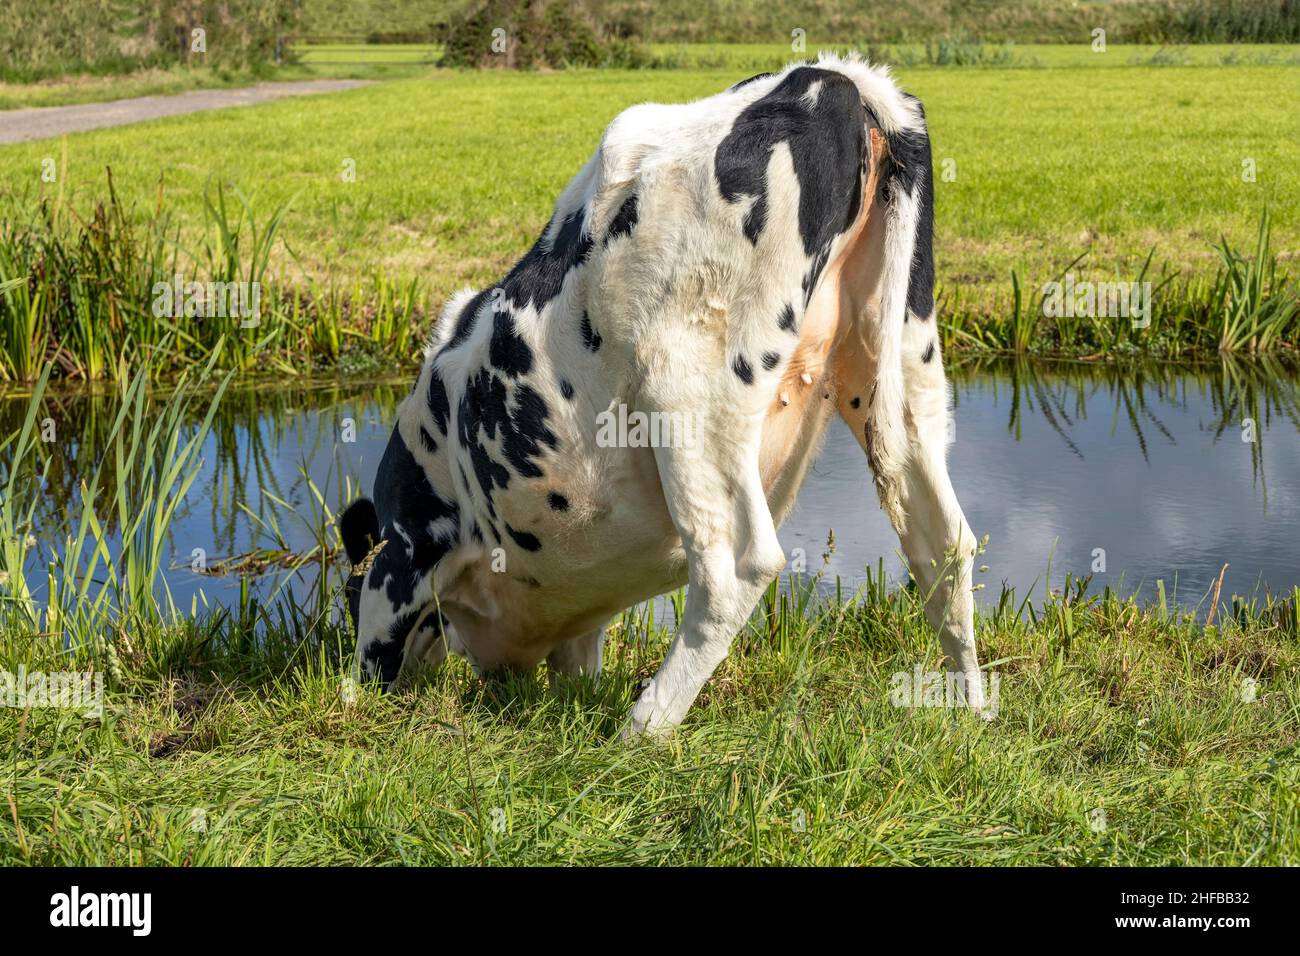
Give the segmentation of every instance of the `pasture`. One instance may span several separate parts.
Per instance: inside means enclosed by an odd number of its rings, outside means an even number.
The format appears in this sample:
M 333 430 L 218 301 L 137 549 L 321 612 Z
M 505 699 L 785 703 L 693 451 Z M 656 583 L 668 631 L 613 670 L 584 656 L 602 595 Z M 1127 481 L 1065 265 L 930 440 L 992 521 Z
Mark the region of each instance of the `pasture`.
M 426 280 L 434 297 L 494 278 L 535 236 L 547 217 L 551 199 L 591 152 L 605 126 L 622 108 L 645 101 L 679 102 L 722 91 L 749 69 L 768 69 L 785 58 L 779 53 L 746 54 L 738 66 L 662 71 L 569 71 L 545 75 L 435 71 L 329 98 L 275 104 L 256 111 L 232 111 L 72 136 L 61 184 L 40 183 L 41 159 L 60 156 L 55 142 L 23 144 L 0 149 L 0 180 L 7 190 L 41 190 L 83 210 L 104 192 L 104 167 L 111 166 L 120 195 L 143 206 L 155 198 L 161 176 L 169 208 L 195 222 L 200 216 L 202 190 L 211 175 L 239 186 L 265 210 L 293 200 L 282 236 L 307 268 L 364 275 L 377 266 Z M 1276 106 L 1300 96 L 1300 70 L 1289 66 L 1127 66 L 1134 54 L 1115 47 L 1104 55 L 1070 51 L 1069 65 L 1039 69 L 900 68 L 900 81 L 927 104 L 939 177 L 949 159 L 953 178 L 936 184 L 941 281 L 983 295 L 1006 287 L 1012 266 L 1026 276 L 1049 276 L 1084 251 L 1101 271 L 1127 275 L 1154 246 L 1158 260 L 1183 268 L 1213 265 L 1212 243 L 1222 233 L 1241 243 L 1251 239 L 1262 207 L 1272 208 L 1278 247 L 1293 250 L 1300 239 L 1300 188 L 1286 172 L 1300 159 L 1300 116 Z M 1256 182 L 1242 182 L 1242 159 L 1255 159 Z M 347 158 L 356 163 L 355 181 L 342 178 Z
M 1210 283 L 1223 264 L 1219 241 L 1252 256 L 1261 215 L 1268 210 L 1281 279 L 1271 287 L 1286 301 L 1294 298 L 1288 263 L 1300 240 L 1300 188 L 1287 172 L 1300 160 L 1300 116 L 1276 106 L 1300 95 L 1300 70 L 1284 65 L 1225 64 L 1202 51 L 1191 66 L 1127 65 L 1153 53 L 1112 48 L 1105 54 L 1054 54 L 1061 64 L 1034 68 L 900 67 L 900 80 L 926 103 L 933 133 L 937 183 L 938 284 L 947 346 L 1089 353 L 1123 350 L 1177 355 L 1217 349 L 1226 336 Z M 35 202 L 48 199 L 68 230 L 104 198 L 110 166 L 117 202 L 138 222 L 163 216 L 179 233 L 182 266 L 220 226 L 205 216 L 205 197 L 222 184 L 248 197 L 252 227 L 271 237 L 266 283 L 285 294 L 296 285 L 374 301 L 395 284 L 424 323 L 451 291 L 492 281 L 528 246 L 548 217 L 551 199 L 594 148 L 605 125 L 622 108 L 645 100 L 682 101 L 716 92 L 766 63 L 757 51 L 727 52 L 745 67 L 528 74 L 427 71 L 334 96 L 177 118 L 0 148 L 1 218 L 15 234 L 30 230 Z M 1138 335 L 1111 328 L 1019 328 L 1015 288 L 1029 296 L 1070 268 L 1083 279 L 1161 283 L 1170 321 Z M 295 319 L 281 320 L 280 371 L 335 363 L 341 347 L 331 340 L 319 357 L 321 334 L 293 334 Z M 354 321 L 350 332 L 413 357 L 413 345 Z M 1282 308 L 1272 336 L 1294 348 L 1300 338 L 1295 309 Z M 250 237 L 232 254 L 246 272 Z M 344 312 L 363 313 L 368 302 L 353 301 Z M 51 164 L 59 169 L 56 182 L 41 179 Z
M 623 614 L 610 629 L 602 682 L 566 681 L 552 694 L 540 673 L 479 680 L 458 660 L 391 697 L 349 683 L 350 635 L 338 618 L 336 513 L 361 475 L 338 467 L 325 482 L 305 469 L 289 490 L 264 480 L 272 460 L 305 457 L 299 435 L 267 441 L 258 417 L 235 427 L 217 413 L 230 370 L 246 385 L 362 372 L 365 390 L 406 389 L 432 316 L 451 291 L 496 280 L 537 236 L 558 193 L 619 109 L 646 100 L 676 102 L 707 95 L 785 60 L 781 45 L 654 46 L 664 69 L 523 73 L 436 71 L 400 47 L 331 73 L 380 79 L 366 88 L 0 147 L 0 284 L 26 276 L 24 250 L 70 250 L 108 275 L 260 268 L 273 307 L 260 330 L 146 323 L 147 301 L 82 302 L 80 339 L 9 285 L 0 319 L 32 323 L 5 341 L 0 374 L 20 412 L 0 439 L 0 671 L 92 669 L 104 679 L 103 712 L 0 707 L 8 808 L 0 816 L 0 862 L 8 864 L 1129 864 L 1288 864 L 1300 860 L 1300 591 L 1293 580 L 1255 582 L 1185 601 L 1129 593 L 1046 566 L 1041 588 L 986 595 L 975 621 L 982 658 L 1000 681 L 997 719 L 982 723 L 920 688 L 900 705 L 898 687 L 939 669 L 940 652 L 913 589 L 894 586 L 877 566 L 845 586 L 815 569 L 772 588 L 677 736 L 666 746 L 621 747 L 612 738 L 667 646 L 680 596 Z M 1297 48 L 993 47 L 969 65 L 930 65 L 921 47 L 894 46 L 901 84 L 924 100 L 935 147 L 939 317 L 948 354 L 1059 352 L 1112 363 L 1135 384 L 1114 407 L 1157 435 L 1131 355 L 1196 358 L 1227 430 L 1246 407 L 1274 424 L 1266 445 L 1232 461 L 1243 490 L 1269 475 L 1276 523 L 1293 516 L 1294 476 L 1264 470 L 1296 443 L 1294 268 L 1300 244 L 1300 117 Z M 1224 261 L 1216 243 L 1253 254 L 1266 209 L 1278 278 L 1258 294 L 1272 302 L 1262 401 L 1235 363 L 1217 361 L 1230 306 L 1213 292 Z M 1101 322 L 1066 328 L 1034 311 L 1032 294 L 1070 266 L 1092 280 L 1166 279 L 1171 304 L 1146 335 Z M 188 506 L 248 523 L 263 546 L 234 555 L 225 596 L 170 600 L 193 543 L 176 525 Z M 206 501 L 183 503 L 203 460 L 232 446 L 246 454 Z M 113 252 L 76 239 L 100 203 L 120 218 Z M 76 101 L 76 89 L 0 89 L 0 107 Z M 259 592 L 252 568 L 316 581 L 307 591 Z M 100 379 L 93 415 L 70 414 L 84 379 Z M 79 440 L 42 444 L 45 418 L 78 431 Z M 146 93 L 194 80 L 162 74 L 128 90 Z M 1235 328 L 1236 351 L 1253 351 L 1263 326 Z M 1051 417 L 1068 410 L 1036 384 L 1026 389 Z M 876 510 L 863 462 L 861 496 L 838 506 Z M 252 483 L 271 490 L 268 511 L 236 490 Z M 36 380 L 48 355 L 65 355 L 49 382 Z M 314 410 L 331 425 L 345 410 L 321 400 Z M 51 508 L 43 497 L 62 480 L 68 493 Z M 1198 554 L 1213 581 L 1221 554 Z M 305 525 L 308 545 L 291 540 L 288 523 Z

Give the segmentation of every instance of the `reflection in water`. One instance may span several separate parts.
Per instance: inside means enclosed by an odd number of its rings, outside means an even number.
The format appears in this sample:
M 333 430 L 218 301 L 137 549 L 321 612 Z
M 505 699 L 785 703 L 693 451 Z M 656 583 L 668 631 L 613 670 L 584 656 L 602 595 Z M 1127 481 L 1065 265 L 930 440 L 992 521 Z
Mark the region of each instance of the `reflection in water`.
M 1273 361 L 1188 368 L 967 360 L 952 367 L 957 438 L 949 455 L 953 481 L 976 536 L 990 535 L 981 597 L 995 601 L 1004 583 L 1041 601 L 1045 584 L 1060 585 L 1067 571 L 1121 591 L 1151 593 L 1158 578 L 1186 605 L 1197 604 L 1227 561 L 1224 595 L 1266 587 L 1276 593 L 1300 584 L 1300 419 L 1295 372 Z M 228 390 L 202 451 L 203 466 L 170 531 L 174 567 L 167 579 L 178 605 L 242 601 L 286 587 L 303 599 L 317 589 L 318 563 L 287 573 L 272 561 L 256 579 L 196 574 L 189 568 L 196 548 L 210 563 L 262 549 L 308 552 L 323 538 L 334 545 L 330 519 L 359 489 L 369 490 L 406 382 L 375 384 L 266 385 Z M 876 504 L 861 451 L 843 426 L 836 422 L 792 516 L 779 533 L 788 555 L 852 591 L 882 559 L 896 582 L 903 574 L 898 542 Z M 82 479 L 104 458 L 108 486 L 118 477 L 105 445 L 116 414 L 117 396 L 110 392 L 48 394 L 37 418 L 54 421 L 58 440 L 37 446 L 46 470 L 34 531 L 63 526 Z M 0 400 L 0 436 L 18 429 L 27 406 L 24 396 Z M 47 535 L 37 561 L 49 561 L 55 536 Z M 203 405 L 196 402 L 188 428 L 197 428 Z

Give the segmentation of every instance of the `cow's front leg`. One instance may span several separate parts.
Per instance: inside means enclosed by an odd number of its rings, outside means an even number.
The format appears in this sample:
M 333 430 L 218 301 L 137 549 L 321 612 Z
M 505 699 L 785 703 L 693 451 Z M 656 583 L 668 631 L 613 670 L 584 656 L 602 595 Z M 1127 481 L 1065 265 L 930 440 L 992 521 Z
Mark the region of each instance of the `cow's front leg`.
M 667 504 L 687 558 L 689 588 L 682 623 L 663 663 L 636 701 L 623 734 L 625 738 L 643 735 L 664 736 L 679 724 L 709 677 L 726 656 L 736 633 L 745 625 L 763 591 L 785 563 L 760 480 L 758 464 L 759 422 L 731 421 L 691 449 L 656 448 L 656 460 Z
M 560 675 L 571 677 L 588 677 L 594 680 L 599 677 L 602 664 L 603 646 L 606 634 L 604 626 L 563 642 L 551 651 L 547 658 L 549 684 L 554 688 Z

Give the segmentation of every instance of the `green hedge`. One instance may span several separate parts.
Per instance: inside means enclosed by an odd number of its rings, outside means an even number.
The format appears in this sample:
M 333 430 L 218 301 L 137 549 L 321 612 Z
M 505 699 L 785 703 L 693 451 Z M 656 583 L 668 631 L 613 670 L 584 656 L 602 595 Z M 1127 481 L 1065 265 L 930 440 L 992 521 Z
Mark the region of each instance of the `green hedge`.
M 990 42 L 1089 42 L 1091 29 L 1102 27 L 1112 43 L 1300 42 L 1300 0 L 1047 0 L 760 0 L 581 0 L 579 6 L 599 36 L 624 37 L 634 35 L 651 42 L 789 42 L 792 29 L 804 29 L 809 44 L 921 42 L 943 36 L 962 35 Z M 438 39 L 437 26 L 472 17 L 486 5 L 480 0 L 302 0 L 305 31 L 311 34 L 379 34 L 426 30 L 426 39 Z
M 77 73 L 103 74 L 125 72 L 143 67 L 185 64 L 247 69 L 275 62 L 278 38 L 287 37 L 296 28 L 301 5 L 297 0 L 65 0 L 50 1 L 24 0 L 0 5 L 0 80 L 24 82 Z M 204 52 L 194 51 L 193 30 L 202 28 Z

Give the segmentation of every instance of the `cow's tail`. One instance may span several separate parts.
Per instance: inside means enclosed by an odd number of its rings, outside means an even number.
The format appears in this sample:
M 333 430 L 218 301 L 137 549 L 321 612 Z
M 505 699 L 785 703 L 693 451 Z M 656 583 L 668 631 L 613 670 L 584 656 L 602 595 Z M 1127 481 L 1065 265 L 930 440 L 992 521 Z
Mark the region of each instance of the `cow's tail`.
M 896 88 L 885 69 L 869 66 L 860 60 L 828 58 L 857 81 L 865 103 L 885 136 L 888 150 L 879 173 L 882 184 L 874 201 L 885 225 L 879 320 L 872 324 L 875 341 L 870 344 L 877 364 L 865 438 L 868 457 L 880 502 L 895 528 L 902 533 L 905 521 L 902 500 L 904 473 L 911 453 L 906 420 L 906 381 L 904 367 L 904 337 L 906 324 L 933 320 L 933 265 L 932 252 L 933 198 L 930 145 L 921 103 Z

